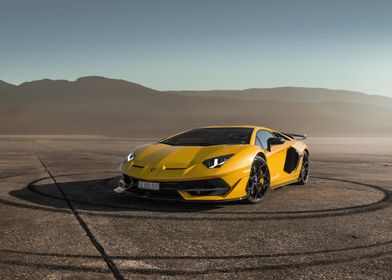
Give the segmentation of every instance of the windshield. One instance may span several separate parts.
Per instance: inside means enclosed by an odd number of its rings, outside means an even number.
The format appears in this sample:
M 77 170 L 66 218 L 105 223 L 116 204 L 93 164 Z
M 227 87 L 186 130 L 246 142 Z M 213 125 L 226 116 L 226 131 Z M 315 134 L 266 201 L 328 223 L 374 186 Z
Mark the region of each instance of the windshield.
M 233 128 L 201 128 L 188 131 L 182 133 L 166 139 L 159 142 L 165 144 L 179 146 L 204 146 L 229 144 L 249 144 L 253 128 L 247 128 L 235 127 Z

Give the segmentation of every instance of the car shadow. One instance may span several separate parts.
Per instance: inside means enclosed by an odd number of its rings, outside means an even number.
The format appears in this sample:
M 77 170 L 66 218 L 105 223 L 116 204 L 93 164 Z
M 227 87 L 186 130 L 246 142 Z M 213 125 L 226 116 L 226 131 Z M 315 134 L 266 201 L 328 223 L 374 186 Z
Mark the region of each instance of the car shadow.
M 38 205 L 64 209 L 69 208 L 68 201 L 76 210 L 99 211 L 136 211 L 175 212 L 194 212 L 207 211 L 224 207 L 228 205 L 239 204 L 243 203 L 238 201 L 222 203 L 210 202 L 212 203 L 197 203 L 177 201 L 155 200 L 134 197 L 128 193 L 119 194 L 112 191 L 118 184 L 119 177 L 110 177 L 110 178 L 86 180 L 68 182 L 46 183 L 37 182 L 29 185 L 22 189 L 11 191 L 10 195 L 19 199 Z

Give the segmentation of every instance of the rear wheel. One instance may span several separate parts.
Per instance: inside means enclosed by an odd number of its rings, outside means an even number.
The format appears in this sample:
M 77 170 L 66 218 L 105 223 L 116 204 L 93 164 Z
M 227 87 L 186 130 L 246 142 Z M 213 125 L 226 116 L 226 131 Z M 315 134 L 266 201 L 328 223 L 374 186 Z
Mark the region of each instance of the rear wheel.
M 248 195 L 246 199 L 247 203 L 257 203 L 261 201 L 270 187 L 270 175 L 268 167 L 266 162 L 261 156 L 256 156 L 252 165 L 248 183 L 246 190 Z
M 304 152 L 302 163 L 301 173 L 300 174 L 298 183 L 302 185 L 305 185 L 309 180 L 309 154 L 306 152 Z

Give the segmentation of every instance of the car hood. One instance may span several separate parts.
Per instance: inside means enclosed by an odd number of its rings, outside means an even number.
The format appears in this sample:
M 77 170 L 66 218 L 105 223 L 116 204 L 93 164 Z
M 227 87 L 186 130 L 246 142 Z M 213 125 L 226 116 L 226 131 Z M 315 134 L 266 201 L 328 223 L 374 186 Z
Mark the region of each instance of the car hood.
M 243 150 L 247 145 L 224 145 L 202 146 L 173 146 L 160 143 L 156 143 L 141 148 L 136 151 L 136 155 L 133 163 L 134 165 L 149 166 L 161 166 L 164 168 L 187 168 L 196 164 L 199 164 L 205 160 L 211 158 L 231 154 L 235 154 Z

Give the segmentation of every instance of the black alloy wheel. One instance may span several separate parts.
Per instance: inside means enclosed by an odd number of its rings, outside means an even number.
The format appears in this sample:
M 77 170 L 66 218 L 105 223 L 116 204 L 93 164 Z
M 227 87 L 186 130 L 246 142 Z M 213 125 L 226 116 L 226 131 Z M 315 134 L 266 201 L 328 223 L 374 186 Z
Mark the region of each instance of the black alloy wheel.
M 303 156 L 302 165 L 301 171 L 298 183 L 302 185 L 305 185 L 309 180 L 309 154 L 305 151 Z
M 261 156 L 256 156 L 252 165 L 249 178 L 248 184 L 246 190 L 248 195 L 246 199 L 247 203 L 257 203 L 261 201 L 270 187 L 270 175 L 268 167 L 266 162 Z

